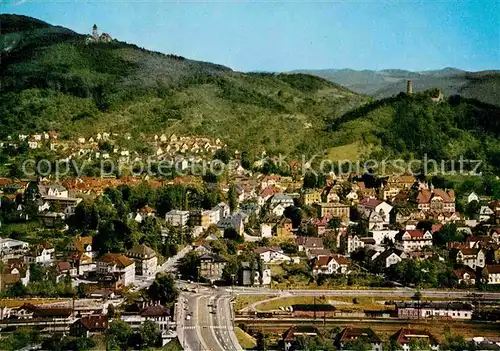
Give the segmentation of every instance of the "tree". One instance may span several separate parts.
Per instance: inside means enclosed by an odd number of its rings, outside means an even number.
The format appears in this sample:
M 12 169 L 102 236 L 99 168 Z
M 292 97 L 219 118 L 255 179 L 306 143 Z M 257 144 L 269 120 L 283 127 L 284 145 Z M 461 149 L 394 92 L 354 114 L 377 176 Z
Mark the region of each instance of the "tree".
M 471 218 L 475 217 L 479 212 L 481 206 L 480 205 L 478 201 L 474 200 L 473 200 L 466 205 L 465 209 L 465 213 Z
M 384 344 L 383 350 L 386 351 L 399 351 L 404 349 L 402 347 L 396 340 L 392 339 L 386 344 Z
M 194 279 L 198 279 L 198 268 L 200 264 L 200 257 L 198 252 L 194 251 L 190 251 L 180 260 L 178 268 L 181 275 L 185 278 Z
M 44 279 L 45 273 L 43 266 L 39 265 L 41 264 L 32 263 L 29 267 L 30 277 L 30 281 L 32 282 L 36 282 L 41 281 Z
M 296 254 L 298 251 L 298 245 L 291 241 L 285 241 L 280 244 L 280 248 L 285 252 L 283 253 L 292 254 Z
M 238 207 L 237 193 L 234 184 L 231 184 L 229 188 L 228 195 L 228 204 L 230 208 L 231 212 L 235 211 Z
M 98 228 L 100 221 L 100 215 L 95 203 L 87 201 L 83 201 L 76 207 L 74 215 L 70 217 L 68 221 L 70 227 L 74 230 L 81 231 L 82 233 L 86 233 L 91 230 L 95 230 Z
M 122 221 L 118 220 L 108 220 L 100 224 L 98 234 L 94 238 L 94 247 L 102 254 L 110 252 L 122 252 L 126 249 L 130 249 L 137 241 L 128 225 Z
M 177 298 L 179 294 L 174 278 L 170 275 L 160 275 L 156 277 L 152 284 L 148 289 L 147 292 L 150 298 L 155 301 L 160 301 L 161 304 L 168 305 L 172 304 Z
M 448 242 L 465 242 L 465 238 L 466 236 L 465 232 L 457 231 L 457 225 L 454 223 L 448 223 L 443 225 L 441 229 L 433 235 L 433 240 L 435 245 L 443 247 L 447 245 Z
M 452 333 L 451 328 L 447 326 L 444 333 L 445 339 L 442 346 L 443 350 L 460 351 L 469 349 L 468 344 L 463 335 L 456 334 Z
M 430 350 L 431 348 L 427 340 L 423 339 L 414 339 L 410 341 L 408 346 L 409 346 L 410 351 L 426 350 Z
M 111 319 L 115 317 L 116 313 L 115 307 L 114 304 L 110 303 L 108 304 L 107 315 L 108 319 Z
M 343 347 L 343 349 L 347 350 L 358 351 L 367 351 L 371 349 L 371 347 L 366 343 L 361 340 L 358 339 L 358 340 L 346 342 Z
M 413 300 L 420 302 L 422 299 L 422 294 L 418 289 L 412 297 Z
M 327 224 L 328 229 L 337 229 L 339 228 L 341 223 L 341 219 L 338 217 L 332 217 L 328 222 L 328 226 Z
M 186 190 L 183 186 L 179 185 L 175 185 L 173 186 L 165 186 L 158 189 L 156 193 L 156 210 L 158 215 L 162 217 L 168 212 L 173 209 L 180 209 L 184 208 L 185 203 L 185 199 L 187 195 Z
M 216 151 L 213 158 L 219 160 L 225 164 L 228 164 L 231 158 L 231 156 L 227 148 L 221 148 Z
M 14 297 L 21 297 L 26 295 L 27 294 L 27 290 L 25 286 L 19 281 L 18 281 L 10 287 L 8 291 L 8 295 Z
M 132 334 L 132 330 L 130 326 L 126 323 L 118 319 L 112 321 L 109 325 L 108 329 L 106 332 L 106 342 L 108 350 L 112 350 L 119 349 L 127 345 L 129 338 Z
M 264 351 L 268 350 L 268 337 L 262 332 L 258 332 L 256 336 L 256 341 L 257 345 L 256 346 L 256 350 L 260 351 Z
M 299 227 L 301 223 L 304 216 L 303 210 L 299 207 L 295 206 L 289 206 L 285 208 L 284 215 L 292 221 L 292 227 L 295 228 Z
M 158 345 L 160 333 L 158 325 L 153 321 L 151 320 L 146 320 L 142 326 L 139 333 L 140 333 L 142 344 L 150 347 L 154 347 Z
M 222 275 L 222 280 L 224 280 L 227 284 L 231 284 L 231 285 L 235 282 L 238 277 L 238 275 L 240 267 L 237 260 L 232 257 L 231 257 L 226 264 L 223 270 Z
M 329 232 L 326 232 L 324 237 L 323 238 L 323 243 L 325 248 L 333 252 L 337 250 L 337 233 L 331 231 L 327 231 Z
M 241 155 L 241 166 L 245 169 L 250 170 L 252 166 L 252 164 L 251 160 L 246 151 L 243 151 Z
M 62 350 L 66 350 L 85 351 L 93 348 L 96 346 L 96 342 L 92 339 L 91 338 L 79 337 L 81 338 L 77 338 L 71 339 L 62 346 Z

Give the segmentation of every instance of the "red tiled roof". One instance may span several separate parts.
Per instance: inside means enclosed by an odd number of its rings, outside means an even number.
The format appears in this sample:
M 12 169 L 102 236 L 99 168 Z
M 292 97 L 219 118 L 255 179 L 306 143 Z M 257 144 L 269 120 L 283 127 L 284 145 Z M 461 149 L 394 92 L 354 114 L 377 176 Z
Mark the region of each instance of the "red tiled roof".
M 440 231 L 443 225 L 441 224 L 433 224 L 431 229 L 432 233 L 436 233 L 436 232 Z
M 424 234 L 423 230 L 415 229 L 413 230 L 406 230 L 406 232 L 410 235 L 412 239 L 417 238 L 423 238 Z
M 349 264 L 349 260 L 345 257 L 340 255 L 333 255 L 332 258 L 340 265 L 347 265 Z
M 381 343 L 381 340 L 375 333 L 371 328 L 359 328 L 347 327 L 340 333 L 339 340 L 340 343 L 352 342 L 353 341 L 360 340 L 364 342 L 372 344 Z
M 75 253 L 70 254 L 67 258 L 71 260 L 83 262 L 88 261 L 92 261 L 92 259 L 90 257 L 83 253 L 79 252 L 75 252 Z
M 316 248 L 323 248 L 323 239 L 318 237 L 317 237 L 298 236 L 295 240 L 297 245 L 301 245 L 305 247 Z
M 454 248 L 457 249 L 464 249 L 469 248 L 469 245 L 465 243 L 455 242 L 448 242 L 447 245 L 448 248 L 450 249 Z
M 489 236 L 470 236 L 466 238 L 466 242 L 468 243 L 475 242 L 473 243 L 479 242 L 483 244 L 488 244 L 492 242 L 494 240 Z
M 265 198 L 271 196 L 275 194 L 280 193 L 280 190 L 271 186 L 269 186 L 262 190 L 260 194 L 258 195 L 262 198 Z
M 87 330 L 106 330 L 108 327 L 108 317 L 106 316 L 97 315 L 93 315 L 91 316 L 86 316 L 81 318 L 78 322 L 84 326 Z
M 397 341 L 400 344 L 406 344 L 415 339 L 424 339 L 428 340 L 430 344 L 439 344 L 436 338 L 426 330 L 420 330 L 409 328 L 401 328 L 397 333 L 393 335 L 392 339 Z
M 294 341 L 298 335 L 305 335 L 314 336 L 318 335 L 318 331 L 316 327 L 312 326 L 303 325 L 299 325 L 299 326 L 294 325 L 285 333 L 284 340 L 287 341 Z
M 81 252 L 85 252 L 85 250 L 86 246 L 91 245 L 92 245 L 93 238 L 89 236 L 85 237 L 76 237 L 72 238 L 73 244 L 77 251 Z
M 464 256 L 477 256 L 480 250 L 481 249 L 475 248 L 470 248 L 466 247 L 468 248 L 461 248 L 460 251 Z
M 485 267 L 490 275 L 491 274 L 499 274 L 500 272 L 500 264 L 493 264 L 489 265 L 486 265 Z
M 375 207 L 384 202 L 382 201 L 377 199 L 371 198 L 364 198 L 358 203 L 361 205 L 367 206 L 370 207 Z
M 144 309 L 140 312 L 140 315 L 144 317 L 155 317 L 170 316 L 170 310 L 167 308 L 161 305 L 152 305 L 154 306 L 149 306 Z
M 475 279 L 476 277 L 475 271 L 469 267 L 467 266 L 463 267 L 462 267 L 455 270 L 455 273 L 458 278 L 462 279 L 465 273 L 467 273 L 470 275 L 471 279 Z
M 321 256 L 317 258 L 316 257 L 314 264 L 314 266 L 318 267 L 327 265 L 330 262 L 331 258 L 332 257 L 326 256 Z
M 101 262 L 116 264 L 119 268 L 124 268 L 134 263 L 135 262 L 131 259 L 121 254 L 109 253 L 99 258 L 100 263 Z
M 445 203 L 449 203 L 454 201 L 455 196 L 453 190 L 443 191 L 445 190 L 439 189 L 430 190 L 428 189 L 421 189 L 418 194 L 416 199 L 417 203 L 422 204 L 424 204 L 429 203 L 434 196 L 438 196 L 442 198 Z
M 309 250 L 309 255 L 312 256 L 331 256 L 332 252 L 330 250 L 322 248 L 313 248 Z
M 72 268 L 70 263 L 68 262 L 60 262 L 57 264 L 57 268 L 59 271 L 63 271 L 70 270 Z

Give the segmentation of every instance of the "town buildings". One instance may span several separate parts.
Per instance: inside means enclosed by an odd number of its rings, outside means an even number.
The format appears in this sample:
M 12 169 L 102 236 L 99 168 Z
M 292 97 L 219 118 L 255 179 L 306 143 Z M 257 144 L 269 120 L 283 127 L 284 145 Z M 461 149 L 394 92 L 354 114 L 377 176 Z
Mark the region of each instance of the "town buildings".
M 135 283 L 135 261 L 121 254 L 109 253 L 102 256 L 97 259 L 97 273 L 103 275 L 112 274 L 117 273 L 123 284 L 125 286 L 131 285 Z
M 339 203 L 314 203 L 313 205 L 318 211 L 319 217 L 327 217 L 331 218 L 336 217 L 340 218 L 344 222 L 349 220 L 350 212 L 350 206 Z
M 200 264 L 199 275 L 203 278 L 212 282 L 219 281 L 222 279 L 222 275 L 225 265 L 226 267 L 227 261 L 222 257 L 217 255 L 211 254 L 206 254 L 201 256 L 200 257 Z
M 133 259 L 135 262 L 135 274 L 139 276 L 154 277 L 156 274 L 158 264 L 156 252 L 148 246 L 142 244 L 140 245 L 136 245 L 126 252 L 126 256 Z

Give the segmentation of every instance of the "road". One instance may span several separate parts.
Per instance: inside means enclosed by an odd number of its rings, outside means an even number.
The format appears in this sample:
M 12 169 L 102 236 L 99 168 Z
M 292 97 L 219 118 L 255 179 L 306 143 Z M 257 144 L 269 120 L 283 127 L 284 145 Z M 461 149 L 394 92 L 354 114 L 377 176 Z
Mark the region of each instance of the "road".
M 179 338 L 185 350 L 196 351 L 240 351 L 242 349 L 238 342 L 234 333 L 231 299 L 231 295 L 225 294 L 221 294 L 216 290 L 209 290 L 195 294 L 183 293 L 178 301 L 178 306 L 177 325 Z M 192 315 L 189 320 L 185 319 L 187 314 Z
M 157 273 L 175 273 L 177 265 L 182 258 L 190 251 L 192 250 L 192 246 L 188 245 L 185 247 L 175 255 L 166 260 L 162 265 L 157 267 Z M 132 291 L 138 291 L 144 288 L 148 288 L 151 285 L 155 278 L 155 276 L 147 277 L 136 276 L 136 280 Z
M 177 265 L 179 262 L 179 260 L 183 258 L 188 252 L 192 250 L 192 249 L 191 245 L 188 245 L 185 247 L 175 255 L 171 257 L 160 266 L 158 268 L 157 273 L 166 272 L 174 273 L 176 270 Z

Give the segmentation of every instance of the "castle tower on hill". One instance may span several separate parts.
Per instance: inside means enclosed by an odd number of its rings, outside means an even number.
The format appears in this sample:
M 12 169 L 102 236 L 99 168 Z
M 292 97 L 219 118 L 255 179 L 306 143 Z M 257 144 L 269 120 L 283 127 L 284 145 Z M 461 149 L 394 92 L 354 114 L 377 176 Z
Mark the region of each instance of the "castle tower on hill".
M 96 24 L 94 24 L 92 32 L 92 36 L 95 41 L 98 41 L 99 39 L 98 29 Z
M 408 95 L 412 94 L 413 90 L 412 84 L 412 80 L 408 80 L 407 83 L 407 93 Z

